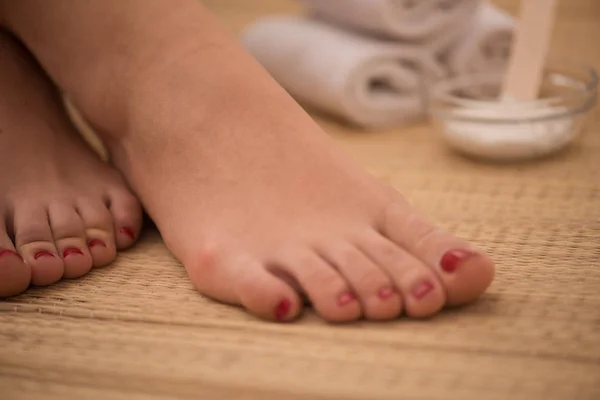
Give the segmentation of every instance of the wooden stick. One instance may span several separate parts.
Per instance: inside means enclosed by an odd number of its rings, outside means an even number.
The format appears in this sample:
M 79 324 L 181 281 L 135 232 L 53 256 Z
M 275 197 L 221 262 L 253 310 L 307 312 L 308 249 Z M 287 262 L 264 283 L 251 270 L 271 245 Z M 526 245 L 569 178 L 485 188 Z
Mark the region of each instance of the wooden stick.
M 508 68 L 503 87 L 502 100 L 516 100 L 525 101 L 537 99 L 542 81 L 544 66 L 550 45 L 557 5 L 557 0 L 521 0 L 520 18 L 517 23 L 514 41 Z

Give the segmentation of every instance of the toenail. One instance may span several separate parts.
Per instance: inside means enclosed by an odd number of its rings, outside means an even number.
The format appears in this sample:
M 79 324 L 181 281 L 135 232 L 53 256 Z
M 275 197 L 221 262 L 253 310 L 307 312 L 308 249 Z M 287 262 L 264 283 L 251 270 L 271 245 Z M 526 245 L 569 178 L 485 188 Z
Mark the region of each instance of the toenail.
M 12 250 L 4 249 L 0 249 L 0 257 L 7 255 L 13 255 L 18 257 L 22 260 L 21 254 L 20 256 L 17 252 L 16 252 Z
M 441 267 L 445 272 L 450 273 L 454 272 L 458 267 L 461 262 L 476 254 L 467 250 L 457 249 L 448 251 L 444 254 L 440 262 Z
M 93 239 L 88 242 L 88 247 L 93 248 L 91 247 L 98 246 L 106 247 L 106 244 L 102 241 L 98 239 Z
M 127 227 L 124 227 L 119 229 L 119 232 L 128 236 L 132 239 L 135 239 L 135 234 L 133 230 L 131 228 Z
M 412 291 L 412 295 L 418 300 L 422 299 L 424 297 L 434 289 L 434 286 L 432 282 L 428 281 L 423 281 L 413 287 Z
M 389 287 L 384 287 L 379 290 L 378 293 L 378 297 L 382 300 L 386 300 L 396 294 L 396 290 L 394 287 L 388 286 Z
M 345 293 L 341 295 L 338 300 L 338 305 L 340 306 L 344 306 L 353 301 L 356 299 L 355 295 L 352 293 Z
M 291 309 L 292 305 L 291 301 L 288 299 L 283 299 L 276 307 L 274 311 L 275 320 L 280 321 L 284 320 L 286 316 L 287 316 Z
M 63 258 L 65 258 L 71 255 L 84 255 L 84 254 L 80 249 L 76 248 L 68 248 L 63 251 Z
M 37 252 L 34 256 L 34 259 L 37 260 L 40 258 L 45 257 L 53 257 L 54 259 L 55 255 L 53 253 L 46 251 L 39 251 L 41 252 Z

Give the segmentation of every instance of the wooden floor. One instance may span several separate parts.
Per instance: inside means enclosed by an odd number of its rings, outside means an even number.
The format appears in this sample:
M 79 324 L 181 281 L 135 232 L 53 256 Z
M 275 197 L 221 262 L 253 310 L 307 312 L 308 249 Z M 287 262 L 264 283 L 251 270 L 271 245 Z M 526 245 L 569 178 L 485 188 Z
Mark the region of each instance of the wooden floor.
M 444 226 L 489 251 L 498 262 L 498 276 L 487 294 L 473 306 L 444 313 L 426 322 L 403 319 L 388 323 L 360 323 L 342 326 L 330 326 L 308 311 L 297 324 L 277 325 L 256 320 L 239 309 L 217 304 L 199 295 L 186 278 L 183 268 L 171 257 L 155 232 L 147 232 L 138 247 L 120 255 L 114 266 L 92 272 L 81 280 L 63 282 L 0 302 L 0 399 L 329 399 L 586 400 L 600 399 L 600 119 L 596 108 L 586 134 L 565 152 L 539 162 L 514 165 L 479 164 L 450 152 L 427 123 L 378 132 L 358 132 L 319 116 L 318 121 L 367 169 L 401 189 L 412 202 Z M 553 51 L 566 59 L 586 61 L 600 70 L 600 0 L 563 0 L 561 4 Z M 235 33 L 263 14 L 299 12 L 298 4 L 284 0 L 205 0 Z M 515 11 L 515 1 L 496 2 L 510 11 Z

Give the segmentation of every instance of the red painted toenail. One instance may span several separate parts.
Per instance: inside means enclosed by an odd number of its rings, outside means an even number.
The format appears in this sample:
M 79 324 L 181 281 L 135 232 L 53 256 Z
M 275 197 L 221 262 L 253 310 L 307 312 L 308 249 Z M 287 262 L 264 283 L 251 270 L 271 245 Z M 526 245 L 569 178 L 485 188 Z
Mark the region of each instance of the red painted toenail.
M 383 300 L 386 300 L 396 294 L 396 289 L 393 287 L 384 287 L 379 290 L 378 293 L 379 298 Z
M 352 293 L 345 293 L 341 295 L 338 300 L 338 305 L 340 306 L 344 306 L 348 304 L 356 299 L 355 295 Z
M 34 259 L 37 260 L 40 258 L 45 257 L 55 257 L 55 255 L 50 252 L 46 251 L 39 251 L 41 252 L 37 252 L 34 256 Z
M 441 267 L 445 272 L 450 273 L 454 272 L 458 267 L 461 262 L 476 254 L 467 250 L 457 249 L 448 251 L 444 254 L 440 262 Z
M 132 239 L 135 239 L 135 234 L 133 230 L 131 228 L 127 227 L 122 227 L 124 228 L 119 229 L 119 232 L 128 236 Z
M 291 309 L 292 305 L 291 301 L 288 299 L 283 299 L 277 306 L 274 311 L 275 320 L 280 321 L 284 320 L 286 316 L 287 316 Z
M 424 297 L 429 293 L 435 288 L 432 282 L 428 281 L 424 281 L 420 283 L 413 287 L 412 291 L 412 295 L 418 300 L 422 299 Z
M 106 247 L 106 244 L 102 241 L 98 239 L 93 239 L 88 242 L 88 247 L 93 248 L 91 247 L 98 246 Z
M 13 255 L 19 257 L 22 261 L 22 257 L 16 252 L 12 250 L 4 249 L 0 249 L 0 257 L 7 255 Z
M 63 258 L 65 258 L 69 256 L 70 255 L 84 255 L 84 254 L 80 249 L 76 248 L 68 248 L 63 251 Z

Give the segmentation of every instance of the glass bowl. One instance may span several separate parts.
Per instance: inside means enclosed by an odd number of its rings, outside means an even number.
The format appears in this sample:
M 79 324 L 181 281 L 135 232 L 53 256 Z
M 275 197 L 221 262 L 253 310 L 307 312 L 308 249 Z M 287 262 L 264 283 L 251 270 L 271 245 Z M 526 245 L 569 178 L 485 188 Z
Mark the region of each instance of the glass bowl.
M 571 143 L 584 129 L 590 109 L 596 104 L 598 80 L 598 73 L 589 66 L 557 62 L 553 61 L 546 64 L 538 100 L 525 102 L 499 101 L 504 75 L 504 71 L 493 71 L 460 76 L 442 80 L 434 84 L 431 89 L 428 110 L 431 119 L 446 143 L 459 152 L 474 157 L 497 161 L 513 161 L 537 158 L 559 151 Z

